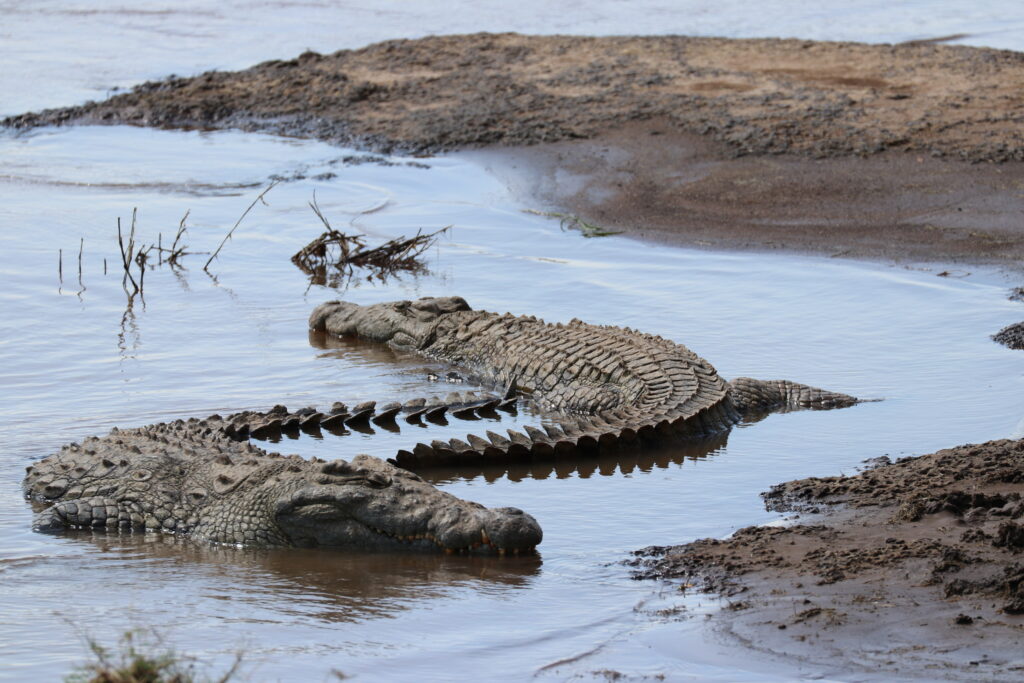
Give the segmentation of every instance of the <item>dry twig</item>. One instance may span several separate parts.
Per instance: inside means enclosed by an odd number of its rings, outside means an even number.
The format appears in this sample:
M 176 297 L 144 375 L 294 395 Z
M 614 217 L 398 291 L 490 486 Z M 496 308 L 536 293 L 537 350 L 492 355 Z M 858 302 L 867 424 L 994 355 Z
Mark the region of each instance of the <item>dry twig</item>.
M 257 196 L 241 215 L 231 229 L 225 236 L 220 244 L 204 265 L 203 270 L 208 272 L 208 267 L 213 260 L 217 257 L 220 251 L 233 234 L 244 218 L 257 203 L 262 202 L 266 205 L 266 201 L 263 201 L 264 196 L 281 181 L 275 180 Z
M 373 248 L 367 248 L 363 235 L 347 235 L 333 228 L 318 206 L 315 196 L 309 205 L 326 228 L 325 232 L 292 256 L 292 262 L 311 278 L 311 283 L 336 287 L 346 285 L 353 275 L 356 268 L 370 269 L 368 279 L 376 277 L 382 281 L 399 271 L 418 273 L 426 270 L 418 257 L 436 242 L 437 236 L 449 230 L 451 225 L 426 235 L 419 231 L 411 238 L 400 237 Z

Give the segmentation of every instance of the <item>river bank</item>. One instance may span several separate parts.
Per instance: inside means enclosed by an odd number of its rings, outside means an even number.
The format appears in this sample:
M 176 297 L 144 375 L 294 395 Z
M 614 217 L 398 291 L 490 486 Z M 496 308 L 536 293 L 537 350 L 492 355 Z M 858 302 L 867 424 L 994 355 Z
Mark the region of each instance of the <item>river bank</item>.
M 496 167 L 518 175 L 550 207 L 572 212 L 589 222 L 644 238 L 710 248 L 781 249 L 876 259 L 994 263 L 1017 269 L 1024 252 L 1024 227 L 1018 219 L 1024 204 L 1024 134 L 1021 130 L 1024 57 L 1016 52 L 921 42 L 897 45 L 679 37 L 585 37 L 474 34 L 389 41 L 327 55 L 307 52 L 294 59 L 264 62 L 249 69 L 149 82 L 100 102 L 8 117 L 2 125 L 18 128 L 72 124 L 123 124 L 196 129 L 236 128 L 323 140 L 383 152 L 429 153 L 487 148 Z
M 1024 665 L 1018 653 L 1024 625 L 1024 569 L 1020 554 L 1024 544 L 1024 475 L 1024 441 L 1003 440 L 948 449 L 914 458 L 876 460 L 858 475 L 801 479 L 776 486 L 763 495 L 770 510 L 799 511 L 786 526 L 744 527 L 725 540 L 705 539 L 681 546 L 651 547 L 638 551 L 636 578 L 684 580 L 683 586 L 715 593 L 723 598 L 723 608 L 714 615 L 715 628 L 758 650 L 836 672 L 882 672 L 909 677 L 943 677 L 984 676 L 986 680 L 1017 680 Z

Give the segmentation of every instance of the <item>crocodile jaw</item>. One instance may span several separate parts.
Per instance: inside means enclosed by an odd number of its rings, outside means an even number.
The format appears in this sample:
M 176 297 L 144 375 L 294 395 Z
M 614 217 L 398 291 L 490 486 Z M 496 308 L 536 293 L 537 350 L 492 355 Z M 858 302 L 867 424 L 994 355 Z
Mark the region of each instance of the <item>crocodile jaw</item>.
M 542 540 L 542 530 L 533 517 L 515 508 L 486 508 L 437 491 L 442 500 L 431 500 L 428 505 L 419 505 L 417 499 L 403 500 L 388 495 L 387 489 L 372 489 L 372 494 L 353 486 L 311 485 L 287 495 L 277 503 L 274 514 L 276 525 L 291 544 L 304 547 L 339 547 L 365 549 L 443 551 L 447 553 L 531 553 Z

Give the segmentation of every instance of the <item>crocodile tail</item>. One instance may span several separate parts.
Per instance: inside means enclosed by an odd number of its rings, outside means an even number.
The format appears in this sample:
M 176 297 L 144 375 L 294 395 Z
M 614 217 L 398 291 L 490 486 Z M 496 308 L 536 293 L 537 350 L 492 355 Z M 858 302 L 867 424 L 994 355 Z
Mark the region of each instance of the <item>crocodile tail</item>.
M 737 422 L 739 417 L 731 404 L 721 401 L 692 412 L 673 412 L 651 415 L 644 419 L 636 419 L 636 415 L 614 410 L 599 412 L 593 415 L 565 415 L 556 423 L 546 423 L 541 428 L 528 425 L 523 427 L 524 433 L 509 429 L 506 436 L 488 431 L 485 437 L 469 433 L 464 440 L 452 439 L 447 442 L 436 440 L 429 444 L 419 443 L 411 450 L 401 450 L 390 460 L 399 467 L 414 470 L 440 465 L 467 465 L 506 464 L 512 462 L 556 461 L 579 454 L 596 453 L 629 445 L 639 440 L 654 442 L 665 440 L 702 438 L 721 432 Z
M 744 415 L 784 410 L 796 410 L 801 409 L 824 410 L 851 406 L 861 401 L 852 396 L 785 380 L 760 380 L 744 377 L 729 382 L 731 400 L 735 408 Z

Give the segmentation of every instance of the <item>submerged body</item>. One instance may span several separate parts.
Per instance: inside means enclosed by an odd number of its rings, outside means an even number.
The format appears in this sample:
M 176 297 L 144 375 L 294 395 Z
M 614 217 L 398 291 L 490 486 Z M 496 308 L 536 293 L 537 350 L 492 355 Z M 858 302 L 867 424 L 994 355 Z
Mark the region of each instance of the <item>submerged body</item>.
M 367 455 L 327 462 L 267 452 L 248 443 L 240 443 L 211 428 L 207 421 L 191 420 L 127 430 L 113 430 L 110 435 L 71 445 L 28 468 L 23 488 L 27 497 L 48 507 L 37 515 L 34 525 L 37 530 L 84 528 L 113 531 L 160 531 L 183 534 L 205 542 L 251 546 L 318 546 L 369 549 L 406 549 L 513 552 L 530 551 L 542 540 L 541 528 L 532 517 L 515 508 L 489 509 L 440 491 L 414 474 Z
M 641 437 L 699 436 L 727 429 L 743 418 L 777 410 L 838 408 L 857 404 L 857 398 L 785 380 L 765 381 L 742 377 L 727 383 L 708 362 L 679 343 L 626 328 L 590 325 L 575 319 L 567 324 L 550 324 L 536 318 L 472 310 L 460 296 L 360 306 L 339 300 L 319 305 L 310 316 L 310 329 L 339 337 L 354 336 L 413 351 L 462 368 L 486 382 L 524 392 L 561 427 L 526 428 L 526 435 L 509 430 L 508 438 L 488 432 L 489 441 L 470 434 L 466 441 L 434 442 L 399 454 L 398 463 L 415 467 L 448 460 L 506 456 L 540 456 L 579 449 L 587 450 Z

